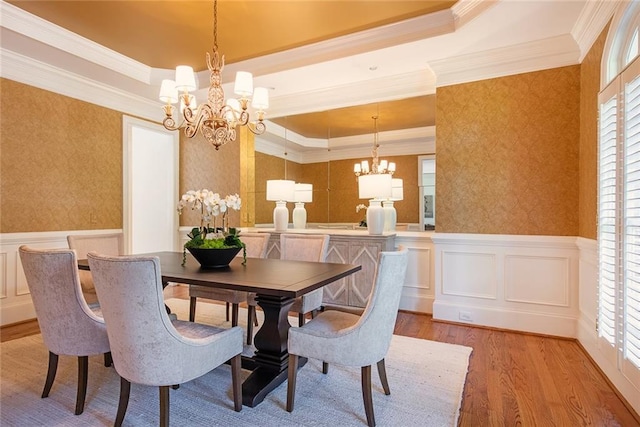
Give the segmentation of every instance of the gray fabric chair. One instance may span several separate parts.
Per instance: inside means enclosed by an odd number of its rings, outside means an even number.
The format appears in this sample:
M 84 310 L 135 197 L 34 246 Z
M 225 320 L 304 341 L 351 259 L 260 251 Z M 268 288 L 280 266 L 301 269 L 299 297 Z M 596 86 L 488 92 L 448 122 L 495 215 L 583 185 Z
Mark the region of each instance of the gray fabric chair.
M 88 258 L 107 328 L 115 369 L 121 377 L 120 397 L 115 425 L 121 426 L 127 409 L 131 382 L 152 386 L 158 386 L 160 391 L 160 426 L 169 426 L 169 387 L 190 381 L 207 373 L 230 359 L 234 409 L 240 412 L 242 405 L 240 372 L 241 368 L 241 354 L 243 347 L 242 330 L 238 327 L 223 329 L 187 321 L 171 320 L 165 309 L 159 259 L 155 257 L 132 256 L 112 257 L 90 252 Z M 226 388 L 228 384 L 219 384 Z
M 47 398 L 55 378 L 59 355 L 78 356 L 78 379 L 75 415 L 83 413 L 87 387 L 88 367 L 88 355 L 105 354 L 105 366 L 111 366 L 110 346 L 104 321 L 89 308 L 83 296 L 78 275 L 77 259 L 73 249 L 53 249 L 47 250 L 33 249 L 24 245 L 19 247 L 19 254 L 37 317 L 43 340 L 49 352 L 48 372 L 41 398 Z
M 124 255 L 124 233 L 111 233 L 109 234 L 77 235 L 68 235 L 67 240 L 69 248 L 75 250 L 78 259 L 87 259 L 87 254 L 91 251 L 95 251 L 102 254 L 113 255 Z M 90 271 L 80 270 L 79 275 L 82 288 L 88 303 L 93 307 L 97 307 L 97 299 L 93 280 Z
M 280 237 L 281 259 L 286 260 L 325 262 L 327 256 L 330 237 L 328 234 L 307 235 L 305 234 L 287 234 L 283 233 Z M 322 305 L 323 293 L 323 288 L 319 288 L 301 297 L 295 299 L 290 311 L 297 312 L 299 319 L 299 327 L 305 324 L 305 315 L 310 312 L 313 318 Z
M 229 321 L 229 305 L 232 304 L 232 326 L 238 326 L 238 321 L 239 303 L 248 302 L 248 296 L 247 292 L 229 290 L 225 289 L 194 285 L 189 285 L 189 291 L 190 303 L 189 320 L 193 322 L 195 318 L 196 304 L 197 298 L 202 298 L 226 302 L 227 309 L 226 316 L 226 320 Z M 246 246 L 246 256 L 249 258 L 266 258 L 270 233 L 247 233 L 240 233 L 240 238 Z M 252 345 L 253 328 L 254 324 L 257 326 L 255 305 L 248 305 L 247 334 L 247 345 Z M 242 258 L 243 252 L 242 250 L 237 256 Z
M 325 262 L 327 256 L 330 236 L 327 234 L 304 234 L 284 233 L 280 235 L 280 259 L 289 260 L 319 262 Z M 310 312 L 313 318 L 317 311 L 322 306 L 323 288 L 321 288 L 295 299 L 290 311 L 298 313 L 299 323 L 299 327 L 305 324 L 305 315 Z M 248 297 L 248 305 L 255 307 L 257 304 L 254 293 L 250 293 Z
M 361 367 L 361 376 L 362 390 L 367 421 L 369 426 L 375 426 L 375 422 L 371 389 L 371 365 L 376 363 L 385 394 L 390 394 L 384 362 L 390 343 L 394 328 L 407 266 L 408 250 L 401 248 L 395 252 L 381 252 L 378 257 L 378 263 L 374 283 L 368 303 L 361 316 L 339 311 L 324 311 L 302 327 L 293 327 L 289 329 L 288 344 L 289 358 L 287 404 L 286 408 L 289 412 L 293 411 L 299 357 L 315 358 L 323 361 L 323 373 L 328 373 L 328 363 L 336 363 L 341 365 Z

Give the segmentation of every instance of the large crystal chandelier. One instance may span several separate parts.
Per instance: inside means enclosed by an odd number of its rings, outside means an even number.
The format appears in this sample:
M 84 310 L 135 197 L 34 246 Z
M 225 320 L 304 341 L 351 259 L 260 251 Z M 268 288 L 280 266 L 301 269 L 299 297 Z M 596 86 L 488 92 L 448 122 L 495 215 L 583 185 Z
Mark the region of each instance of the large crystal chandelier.
M 211 73 L 207 101 L 197 106 L 195 96 L 188 93 L 196 90 L 196 79 L 192 67 L 183 65 L 177 66 L 175 80 L 163 80 L 160 92 L 160 100 L 166 103 L 163 108 L 166 116 L 163 121 L 164 127 L 169 130 L 177 130 L 184 127 L 184 134 L 189 138 L 194 137 L 198 131 L 218 150 L 220 146 L 236 139 L 236 126 L 247 126 L 249 130 L 255 134 L 261 134 L 265 131 L 264 114 L 269 105 L 267 88 L 258 87 L 253 88 L 253 79 L 251 73 L 241 71 L 237 72 L 235 81 L 234 92 L 240 99 L 225 99 L 224 92 L 221 85 L 221 72 L 224 67 L 224 55 L 219 55 L 217 40 L 217 0 L 214 0 L 213 21 L 213 55 L 206 53 L 207 65 Z M 177 125 L 173 117 L 173 106 L 179 99 L 181 106 L 182 123 Z M 257 122 L 251 122 L 248 109 L 249 98 L 253 95 L 251 105 L 257 112 Z
M 369 164 L 367 160 L 364 160 L 354 165 L 354 172 L 356 176 L 374 174 L 388 174 L 393 175 L 396 169 L 396 166 L 394 162 L 387 162 L 387 160 L 379 160 L 378 155 L 379 141 L 378 143 L 377 115 L 371 117 L 374 121 L 374 136 L 372 152 L 372 164 L 370 169 Z

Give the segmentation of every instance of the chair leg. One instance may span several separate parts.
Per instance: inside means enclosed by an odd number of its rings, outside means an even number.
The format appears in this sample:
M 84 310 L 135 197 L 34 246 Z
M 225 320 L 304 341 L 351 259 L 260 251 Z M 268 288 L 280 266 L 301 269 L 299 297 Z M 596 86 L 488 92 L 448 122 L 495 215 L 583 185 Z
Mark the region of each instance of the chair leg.
M 159 389 L 160 418 L 159 423 L 161 427 L 169 427 L 169 386 L 160 386 Z
M 390 390 L 388 380 L 387 378 L 385 364 L 384 359 L 381 359 L 381 360 L 377 362 L 377 367 L 379 375 L 384 391 L 386 395 L 390 395 Z
M 105 367 L 109 367 L 112 366 L 113 362 L 111 352 L 106 352 L 108 353 L 104 353 L 104 365 Z
M 114 427 L 121 427 L 127 410 L 130 392 L 130 387 L 131 385 L 129 381 L 122 377 L 120 379 L 120 393 L 116 419 L 114 423 Z
M 239 304 L 235 303 L 233 304 L 232 305 L 232 326 L 237 326 L 238 324 L 239 308 Z
M 44 398 L 48 397 L 50 391 L 54 381 L 56 375 L 58 362 L 58 355 L 51 352 L 49 352 L 48 370 L 44 388 L 41 397 Z
M 190 297 L 189 317 L 189 321 L 192 322 L 196 321 L 195 320 L 196 302 L 197 298 L 195 297 Z
M 229 314 L 230 304 L 229 302 L 226 302 L 226 321 L 229 321 L 229 316 L 230 318 Z
M 294 408 L 295 393 L 297 374 L 299 360 L 298 356 L 293 354 L 289 354 L 288 375 L 287 398 L 286 410 L 289 412 L 292 412 Z
M 254 306 L 249 305 L 248 307 L 247 328 L 247 342 L 246 340 L 247 345 L 251 345 L 252 343 L 253 330 L 254 326 L 254 321 L 256 317 L 256 311 Z
M 302 327 L 305 323 L 305 314 L 303 313 L 299 313 L 299 327 Z
M 79 415 L 83 413 L 86 394 L 87 387 L 88 367 L 88 356 L 78 356 L 78 374 L 77 395 L 76 400 L 75 415 Z
M 322 364 L 323 362 L 322 370 L 323 374 L 327 374 L 328 373 L 328 369 L 329 367 L 328 363 L 323 361 Z
M 316 316 L 318 311 L 319 310 L 315 309 L 311 311 L 311 317 L 313 320 Z
M 362 391 L 367 421 L 369 427 L 375 427 L 375 420 L 374 416 L 372 395 L 371 384 L 371 365 L 361 367 L 361 375 Z
M 241 354 L 234 356 L 231 360 L 231 364 L 232 384 L 234 404 L 234 409 L 236 412 L 240 412 L 242 408 L 242 395 L 241 370 Z

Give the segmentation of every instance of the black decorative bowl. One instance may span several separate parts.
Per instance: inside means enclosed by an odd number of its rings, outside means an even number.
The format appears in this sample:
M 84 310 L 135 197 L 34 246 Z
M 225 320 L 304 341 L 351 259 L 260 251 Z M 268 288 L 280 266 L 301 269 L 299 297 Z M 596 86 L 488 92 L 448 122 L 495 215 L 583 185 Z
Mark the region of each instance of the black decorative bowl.
M 225 248 L 219 249 L 197 248 L 186 248 L 200 264 L 202 268 L 210 269 L 227 267 L 233 259 L 243 248 Z

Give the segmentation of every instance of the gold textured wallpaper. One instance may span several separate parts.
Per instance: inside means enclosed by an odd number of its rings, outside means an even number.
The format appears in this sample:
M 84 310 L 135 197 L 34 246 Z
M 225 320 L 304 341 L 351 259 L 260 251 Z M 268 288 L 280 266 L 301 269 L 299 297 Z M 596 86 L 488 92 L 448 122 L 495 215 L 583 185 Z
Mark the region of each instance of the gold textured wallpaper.
M 306 164 L 302 165 L 290 161 L 286 162 L 286 177 L 297 182 L 311 183 L 313 187 L 313 202 L 305 204 L 308 222 L 343 222 L 358 223 L 363 217 L 363 211 L 356 213 L 356 205 L 368 202 L 359 199 L 356 178 L 353 172 L 354 159 Z M 393 176 L 403 179 L 404 193 L 404 200 L 395 203 L 398 222 L 419 223 L 418 163 L 417 156 L 384 156 L 386 160 L 396 162 L 398 172 Z M 256 152 L 256 223 L 271 223 L 274 203 L 266 201 L 266 181 L 270 179 L 285 179 L 285 161 L 280 158 Z M 294 207 L 293 203 L 288 203 L 289 211 Z
M 581 88 L 580 111 L 581 118 L 580 137 L 580 154 L 579 158 L 580 178 L 579 209 L 579 231 L 578 235 L 585 238 L 596 239 L 597 235 L 597 177 L 598 135 L 597 125 L 598 117 L 598 94 L 600 90 L 600 77 L 601 61 L 609 25 L 608 24 L 593 45 L 581 64 Z
M 6 79 L 0 79 L 1 100 L 0 105 L 0 233 L 93 229 L 117 229 L 122 227 L 122 113 Z
M 438 88 L 436 118 L 436 197 L 437 203 L 436 230 L 440 232 L 494 234 L 547 235 L 569 236 L 578 234 L 579 159 L 580 133 L 580 65 L 541 71 Z
M 230 194 L 241 193 L 240 180 L 240 157 L 241 145 L 238 141 L 225 144 L 218 151 L 199 134 L 189 140 L 181 131 L 180 138 L 180 195 L 189 190 L 207 189 L 219 193 L 222 198 Z M 199 225 L 200 218 L 198 213 L 186 209 L 181 216 L 180 221 L 181 226 Z M 230 226 L 240 226 L 240 215 L 243 211 L 242 207 L 240 212 L 231 210 L 228 217 Z

